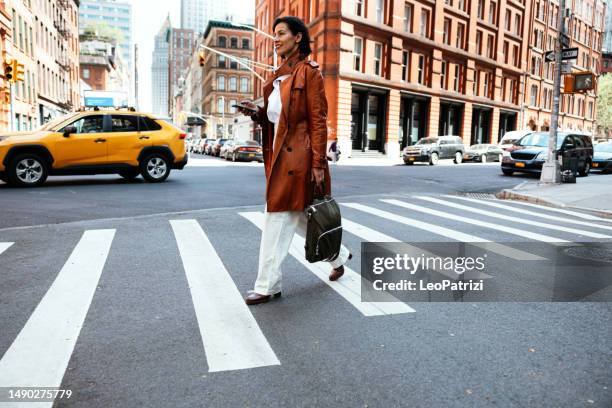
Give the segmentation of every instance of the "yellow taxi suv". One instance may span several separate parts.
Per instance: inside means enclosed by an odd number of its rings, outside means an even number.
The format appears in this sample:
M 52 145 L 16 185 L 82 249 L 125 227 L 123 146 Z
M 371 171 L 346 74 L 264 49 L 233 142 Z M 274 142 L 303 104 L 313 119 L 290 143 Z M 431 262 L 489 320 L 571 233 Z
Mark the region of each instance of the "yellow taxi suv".
M 157 119 L 149 114 L 130 111 L 114 110 L 93 110 L 74 113 L 58 118 L 35 131 L 0 134 L 0 180 L 15 186 L 30 187 L 42 185 L 49 175 L 75 175 L 118 174 L 125 179 L 132 180 L 141 175 L 147 182 L 161 182 L 167 179 L 172 169 L 184 169 L 188 159 L 185 143 L 186 133 L 165 120 Z

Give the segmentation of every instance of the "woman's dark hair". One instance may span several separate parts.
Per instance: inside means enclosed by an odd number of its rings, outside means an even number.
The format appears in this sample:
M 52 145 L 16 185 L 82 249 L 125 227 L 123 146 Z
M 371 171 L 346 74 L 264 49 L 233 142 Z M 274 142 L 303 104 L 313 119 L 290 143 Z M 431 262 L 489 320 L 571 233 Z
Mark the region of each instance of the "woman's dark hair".
M 293 16 L 283 16 L 275 19 L 273 26 L 273 31 L 277 25 L 284 22 L 295 37 L 298 33 L 302 33 L 302 38 L 299 44 L 299 53 L 304 56 L 309 56 L 312 52 L 310 44 L 310 38 L 309 34 L 308 29 L 305 24 L 300 18 Z

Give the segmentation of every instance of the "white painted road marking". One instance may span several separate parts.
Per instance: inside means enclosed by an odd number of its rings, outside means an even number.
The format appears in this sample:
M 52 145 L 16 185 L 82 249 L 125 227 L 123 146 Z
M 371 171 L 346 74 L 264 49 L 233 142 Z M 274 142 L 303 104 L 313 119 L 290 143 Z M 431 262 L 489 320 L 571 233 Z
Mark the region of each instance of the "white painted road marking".
M 21 331 L 0 361 L 0 387 L 60 387 L 63 377 L 101 276 L 115 233 L 114 229 L 106 230 L 89 230 L 85 232 L 67 261 L 47 292 L 38 305 Z M 51 407 L 53 402 L 37 402 L 35 407 Z
M 280 365 L 279 361 L 214 248 L 197 220 L 170 220 L 174 232 L 189 285 L 190 290 L 210 372 L 235 370 L 274 365 Z
M 531 203 L 518 200 L 511 200 L 512 204 L 515 204 L 523 206 L 527 206 L 537 208 L 543 210 L 560 213 L 566 214 L 575 217 L 589 220 L 607 222 L 612 224 L 612 219 L 600 217 L 569 210 Z M 505 201 L 510 201 L 509 199 Z
M 373 316 L 397 314 L 410 313 L 415 311 L 415 310 L 386 293 L 382 292 L 378 295 L 387 297 L 389 301 L 381 302 L 370 302 L 362 301 L 361 296 L 361 275 L 344 265 L 344 274 L 342 278 L 334 282 L 329 281 L 328 276 L 330 271 L 328 263 L 323 262 L 310 264 L 305 258 L 304 253 L 304 238 L 295 233 L 290 249 L 290 254 L 304 266 L 356 308 L 365 316 Z M 264 214 L 259 212 L 241 212 L 239 214 L 257 226 L 260 230 L 263 228 Z
M 15 243 L 11 242 L 0 242 L 0 254 L 1 254 L 9 248 Z
M 602 234 L 556 225 L 540 222 L 534 220 L 522 218 L 501 214 L 495 212 L 451 202 L 438 199 L 426 196 L 416 196 L 415 198 L 453 208 L 486 216 L 511 221 L 517 223 L 530 225 L 547 229 L 552 229 L 557 231 L 561 231 L 579 235 L 587 236 L 593 238 L 607 239 L 612 237 Z
M 462 242 L 469 242 L 495 253 L 510 258 L 523 261 L 538 261 L 547 259 L 537 255 L 517 249 L 501 244 L 495 243 L 489 240 L 429 223 L 399 215 L 372 207 L 356 203 L 340 203 L 342 205 L 380 217 L 412 227 L 416 228 Z
M 609 230 L 612 230 L 612 226 L 608 225 L 603 225 L 590 222 L 576 220 L 570 217 L 561 217 L 528 210 L 508 205 L 502 204 L 497 201 L 489 200 L 478 200 L 470 198 L 450 195 L 442 195 L 445 197 L 466 201 L 511 211 L 542 218 L 548 219 L 567 224 L 572 224 L 585 226 Z
M 487 222 L 473 219 L 420 206 L 392 199 L 383 199 L 380 201 L 390 204 L 409 209 L 425 213 L 452 220 L 466 223 L 505 232 L 526 238 L 553 244 L 564 243 L 570 243 L 568 241 L 545 235 L 530 232 Z

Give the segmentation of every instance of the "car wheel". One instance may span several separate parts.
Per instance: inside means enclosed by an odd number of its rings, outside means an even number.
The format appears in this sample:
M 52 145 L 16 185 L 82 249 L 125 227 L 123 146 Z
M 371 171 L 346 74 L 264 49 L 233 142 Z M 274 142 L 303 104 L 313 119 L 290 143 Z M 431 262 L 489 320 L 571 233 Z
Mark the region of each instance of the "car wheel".
M 414 161 L 408 160 L 409 161 L 404 161 L 405 165 L 413 165 L 414 163 Z
M 502 173 L 507 176 L 512 176 L 514 173 L 514 171 L 512 170 L 502 169 Z
M 583 169 L 579 171 L 579 175 L 583 177 L 587 177 L 589 174 L 591 166 L 589 160 L 586 160 Z
M 170 175 L 170 163 L 166 156 L 160 153 L 153 153 L 146 156 L 140 164 L 140 172 L 145 180 L 149 182 L 162 182 Z
M 486 163 L 487 161 L 487 157 L 486 155 L 482 155 L 480 159 L 481 163 Z
M 429 163 L 430 165 L 434 165 L 438 164 L 439 158 L 438 153 L 435 153 L 435 152 L 430 155 Z
M 461 152 L 457 152 L 455 153 L 454 162 L 456 164 L 461 164 L 463 156 Z
M 138 170 L 134 169 L 132 169 L 128 170 L 120 171 L 118 174 L 123 178 L 131 181 L 137 178 L 139 175 L 140 174 Z
M 33 187 L 42 185 L 48 177 L 48 169 L 45 160 L 38 155 L 31 153 L 26 153 L 18 155 L 10 161 L 7 170 L 8 183 L 20 187 Z

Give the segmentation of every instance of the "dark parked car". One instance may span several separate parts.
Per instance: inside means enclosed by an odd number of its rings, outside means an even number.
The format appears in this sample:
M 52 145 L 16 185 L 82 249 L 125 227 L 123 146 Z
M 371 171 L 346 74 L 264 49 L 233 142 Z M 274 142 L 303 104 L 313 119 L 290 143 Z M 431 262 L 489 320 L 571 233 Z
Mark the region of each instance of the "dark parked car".
M 511 175 L 515 172 L 536 173 L 541 173 L 542 167 L 546 159 L 548 146 L 549 132 L 535 132 L 520 139 L 515 145 L 513 150 L 504 152 L 501 166 L 503 174 L 507 175 Z M 577 158 L 577 172 L 582 176 L 587 176 L 592 164 L 593 152 L 593 146 L 589 136 L 564 132 L 557 132 L 557 155 L 561 155 L 565 158 Z
M 471 146 L 465 150 L 463 157 L 463 161 L 479 161 L 483 163 L 489 162 L 502 161 L 503 149 L 499 145 L 487 144 L 477 144 Z
M 604 172 L 612 171 L 612 142 L 608 142 L 606 143 L 601 143 L 594 146 L 594 151 L 591 170 L 598 170 Z
M 223 145 L 228 139 L 215 139 L 211 144 L 207 146 L 207 154 L 219 157 L 220 153 L 220 150 Z
M 250 140 L 245 141 L 235 141 L 226 151 L 225 156 L 227 160 L 238 161 L 254 161 L 263 162 L 263 155 L 261 145 L 256 141 Z
M 440 159 L 446 159 L 453 158 L 454 162 L 458 164 L 462 162 L 464 152 L 465 148 L 459 136 L 440 136 L 438 137 L 429 137 L 420 139 L 415 145 L 405 147 L 402 155 L 405 164 L 411 165 L 415 162 L 427 162 L 431 165 L 437 164 Z

